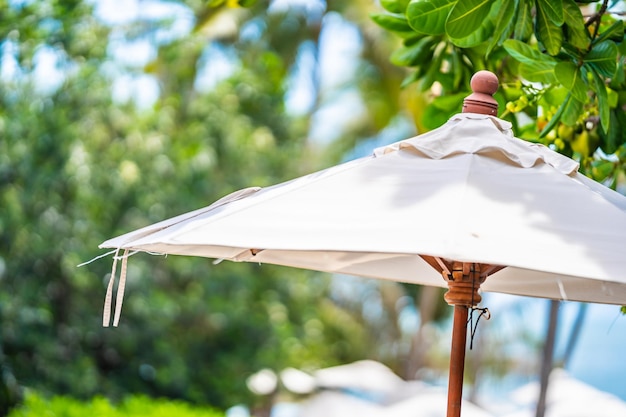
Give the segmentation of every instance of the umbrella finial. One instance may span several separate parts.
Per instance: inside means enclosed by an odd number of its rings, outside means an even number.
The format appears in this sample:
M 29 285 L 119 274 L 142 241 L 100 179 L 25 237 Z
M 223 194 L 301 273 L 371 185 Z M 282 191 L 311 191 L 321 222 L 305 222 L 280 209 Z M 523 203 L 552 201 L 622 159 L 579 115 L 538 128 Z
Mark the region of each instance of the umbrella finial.
M 475 113 L 497 116 L 498 106 L 497 101 L 493 98 L 493 94 L 499 89 L 499 82 L 497 77 L 493 72 L 482 70 L 474 74 L 470 82 L 470 85 L 473 92 L 464 100 L 463 107 L 463 113 Z

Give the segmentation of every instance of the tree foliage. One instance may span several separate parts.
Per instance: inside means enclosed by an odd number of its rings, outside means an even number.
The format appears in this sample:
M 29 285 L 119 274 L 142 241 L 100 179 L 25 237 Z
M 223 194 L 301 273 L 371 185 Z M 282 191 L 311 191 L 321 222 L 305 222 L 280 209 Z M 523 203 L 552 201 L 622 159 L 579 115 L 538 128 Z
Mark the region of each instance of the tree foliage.
M 17 400 L 23 387 L 33 387 L 44 395 L 70 395 L 85 399 L 99 394 L 116 401 L 134 393 L 182 399 L 223 408 L 249 399 L 244 378 L 263 367 L 315 369 L 365 358 L 383 360 L 403 375 L 411 341 L 400 327 L 402 313 L 415 308 L 417 288 L 365 280 L 343 281 L 345 297 L 324 274 L 277 267 L 227 263 L 213 265 L 206 259 L 141 255 L 131 257 L 121 326 L 115 329 L 101 328 L 102 301 L 111 270 L 111 259 L 100 260 L 78 269 L 75 265 L 98 256 L 97 245 L 107 238 L 201 207 L 238 188 L 270 185 L 336 163 L 368 141 L 396 140 L 394 122 L 403 110 L 401 101 L 414 96 L 399 94 L 405 65 L 414 69 L 405 82 L 426 91 L 438 85 L 439 93 L 424 110 L 411 99 L 408 108 L 424 116 L 417 125 L 435 128 L 460 108 L 472 72 L 483 67 L 496 70 L 505 84 L 498 98 L 521 135 L 560 147 L 556 132 L 540 137 L 541 129 L 567 96 L 580 107 L 563 110 L 558 125 L 592 133 L 588 123 L 603 127 L 600 100 L 609 100 L 609 130 L 596 129 L 606 158 L 585 159 L 572 141 L 563 140 L 563 148 L 609 178 L 616 178 L 624 158 L 620 111 L 623 79 L 607 76 L 613 67 L 606 57 L 617 48 L 615 74 L 623 67 L 622 43 L 617 42 L 618 23 L 606 10 L 588 16 L 601 16 L 587 26 L 589 48 L 581 65 L 568 45 L 583 45 L 567 2 L 563 2 L 562 47 L 556 56 L 544 51 L 542 36 L 533 34 L 537 7 L 529 1 L 501 2 L 423 2 L 381 1 L 390 12 L 373 16 L 376 23 L 402 36 L 403 44 L 388 60 L 393 37 L 369 20 L 370 1 L 336 1 L 316 9 L 295 5 L 283 8 L 263 2 L 231 1 L 154 1 L 177 9 L 182 15 L 144 15 L 119 23 L 106 23 L 92 10 L 99 2 L 55 0 L 0 2 L 0 275 L 4 290 L 0 295 L 0 404 L 3 412 Z M 327 29 L 334 22 L 355 27 L 361 47 L 350 73 L 332 86 L 322 72 L 323 46 L 338 42 Z M 342 96 L 358 95 L 360 107 L 322 141 L 313 134 L 323 113 L 335 110 Z M 295 77 L 303 74 L 308 80 L 310 104 L 300 113 L 287 108 Z M 231 70 L 208 87 L 201 82 L 203 74 L 221 64 L 216 50 L 229 59 Z M 120 58 L 117 51 L 129 45 L 148 45 L 148 59 Z M 156 97 L 147 105 L 138 105 L 142 82 L 148 80 Z M 518 73 L 549 77 L 541 81 L 518 77 Z M 527 127 L 521 114 L 529 115 L 534 123 Z M 497 42 L 489 37 L 500 23 Z M 559 20 L 557 9 L 544 17 Z M 602 95 L 598 79 L 605 83 L 606 97 Z M 432 317 L 444 315 L 434 306 Z M 583 100 L 581 81 L 588 90 Z M 547 9 L 554 3 L 540 2 Z
M 339 1 L 314 20 L 299 8 L 269 11 L 260 3 L 249 9 L 234 8 L 232 2 L 165 2 L 182 7 L 192 24 L 187 32 L 175 34 L 172 28 L 178 19 L 146 17 L 111 27 L 95 16 L 92 2 L 47 0 L 34 2 L 1 2 L 0 37 L 2 56 L 0 69 L 0 276 L 4 288 L 0 296 L 0 338 L 2 373 L 0 404 L 4 413 L 18 399 L 24 385 L 45 394 L 66 394 L 85 399 L 99 393 L 115 400 L 132 393 L 178 398 L 223 408 L 247 399 L 245 377 L 264 367 L 315 369 L 357 359 L 384 357 L 374 342 L 382 333 L 397 337 L 386 321 L 380 325 L 386 332 L 368 332 L 364 318 L 329 295 L 329 276 L 312 272 L 257 265 L 225 263 L 215 266 L 203 259 L 138 255 L 130 258 L 122 324 L 114 330 L 101 328 L 101 307 L 112 261 L 100 260 L 79 269 L 75 266 L 98 255 L 97 245 L 105 239 L 202 206 L 234 190 L 252 185 L 264 186 L 297 176 L 338 160 L 361 139 L 375 135 L 392 120 L 398 109 L 396 88 L 401 73 L 388 64 L 374 27 L 362 31 L 364 42 L 376 40 L 379 44 L 366 48 L 355 79 L 342 87 L 364 92 L 365 115 L 341 128 L 331 149 L 309 140 L 312 118 L 336 93 L 317 86 L 313 106 L 305 115 L 288 113 L 285 103 L 301 51 L 319 44 L 326 14 L 332 17 L 349 10 L 366 18 L 363 10 Z M 206 90 L 198 86 L 200 71 L 216 63 L 208 48 L 219 48 L 232 56 L 233 71 Z M 149 42 L 152 56 L 144 63 L 123 62 L 115 56 L 113 43 Z M 135 85 L 147 77 L 155 81 L 159 96 L 149 107 L 138 107 L 132 99 Z M 123 78 L 130 99 L 113 99 L 112 89 Z
M 421 92 L 435 91 L 426 108 L 418 114 L 427 128 L 435 128 L 460 109 L 471 77 L 476 70 L 489 69 L 499 76 L 502 88 L 496 98 L 500 103 L 500 116 L 515 123 L 517 136 L 543 143 L 581 162 L 581 168 L 586 174 L 615 187 L 624 179 L 626 164 L 626 81 L 624 70 L 626 45 L 624 41 L 624 1 L 578 2 L 571 0 L 471 0 L 463 1 L 441 0 L 385 0 L 380 3 L 387 12 L 372 15 L 373 21 L 402 38 L 402 46 L 392 54 L 391 61 L 396 65 L 411 68 L 404 85 L 415 84 Z
M 45 415 L 58 415 L 68 417 L 80 417 L 88 415 L 95 417 L 134 417 L 164 417 L 169 416 L 192 417 L 222 417 L 224 413 L 207 408 L 195 407 L 181 401 L 174 401 L 162 399 L 154 399 L 144 396 L 133 396 L 125 398 L 120 404 L 113 404 L 104 397 L 95 397 L 88 401 L 82 402 L 70 397 L 57 396 L 50 399 L 43 398 L 35 393 L 29 393 L 22 405 L 9 413 L 9 417 L 35 417 Z

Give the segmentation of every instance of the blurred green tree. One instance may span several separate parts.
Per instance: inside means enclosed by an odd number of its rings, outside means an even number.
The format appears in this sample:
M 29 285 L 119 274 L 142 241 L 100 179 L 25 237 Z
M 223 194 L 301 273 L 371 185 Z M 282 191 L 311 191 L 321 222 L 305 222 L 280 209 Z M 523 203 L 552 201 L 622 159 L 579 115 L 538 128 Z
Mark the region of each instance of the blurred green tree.
M 184 16 L 155 18 L 148 14 L 124 23 L 107 24 L 93 12 L 94 2 L 46 0 L 37 2 L 0 1 L 0 211 L 0 275 L 4 290 L 0 295 L 0 338 L 2 373 L 0 403 L 3 413 L 19 399 L 20 387 L 28 386 L 47 394 L 66 394 L 86 399 L 99 393 L 118 400 L 128 393 L 144 393 L 225 407 L 247 399 L 245 377 L 263 367 L 279 369 L 290 366 L 313 369 L 367 357 L 383 359 L 398 355 L 376 347 L 380 335 L 397 340 L 399 331 L 367 331 L 376 325 L 386 330 L 396 317 L 380 323 L 367 322 L 359 308 L 335 301 L 329 292 L 329 278 L 326 274 L 273 267 L 226 263 L 212 268 L 208 260 L 135 256 L 129 263 L 127 298 L 120 328 L 101 328 L 101 305 L 111 265 L 102 261 L 77 269 L 76 265 L 95 256 L 97 244 L 107 238 L 207 204 L 236 189 L 252 185 L 262 186 L 288 179 L 344 158 L 361 141 L 372 138 L 393 122 L 400 110 L 397 86 L 403 73 L 387 63 L 386 35 L 367 19 L 368 5 L 343 2 L 320 8 L 314 17 L 296 6 L 277 10 L 260 3 L 243 10 L 233 2 L 154 2 L 181 10 Z M 358 65 L 342 89 L 360 92 L 364 104 L 359 117 L 342 125 L 328 143 L 311 139 L 315 116 L 337 101 L 334 90 L 325 89 L 320 73 L 319 51 L 325 26 L 333 19 L 346 23 L 351 15 L 364 46 Z M 316 58 L 308 70 L 313 83 L 311 106 L 296 115 L 285 107 L 295 72 L 307 71 L 300 56 L 309 50 Z M 231 58 L 232 70 L 209 88 L 200 87 L 201 71 L 218 63 L 210 48 L 217 48 Z M 153 58 L 139 64 L 116 57 L 116 47 L 146 43 Z M 137 85 L 146 80 L 153 82 L 156 100 L 142 107 Z M 174 31 L 180 19 L 191 21 L 189 30 Z M 128 100 L 112 97 L 116 87 Z

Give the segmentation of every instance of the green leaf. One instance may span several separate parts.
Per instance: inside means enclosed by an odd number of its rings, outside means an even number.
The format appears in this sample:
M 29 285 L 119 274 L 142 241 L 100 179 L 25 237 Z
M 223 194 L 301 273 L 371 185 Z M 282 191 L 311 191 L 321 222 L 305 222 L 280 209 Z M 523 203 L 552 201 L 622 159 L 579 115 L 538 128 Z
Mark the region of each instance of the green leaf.
M 533 82 L 537 82 L 547 84 L 553 84 L 556 80 L 554 70 L 556 63 L 541 61 L 534 61 L 531 63 L 521 63 L 519 67 L 520 75 L 527 80 Z
M 557 61 L 548 55 L 542 54 L 536 49 L 521 41 L 512 39 L 504 41 L 503 45 L 506 51 L 515 59 L 521 63 L 519 69 L 521 76 L 530 81 L 551 84 L 555 82 L 554 71 Z
M 618 104 L 619 100 L 619 95 L 617 92 L 610 88 L 610 85 L 607 89 L 607 98 L 609 103 L 609 107 L 612 108 L 616 108 Z
M 587 87 L 582 77 L 581 69 L 573 63 L 568 61 L 564 61 L 557 64 L 555 68 L 555 75 L 559 83 L 569 90 L 575 98 L 583 103 L 587 101 Z
M 441 126 L 452 116 L 462 110 L 463 100 L 470 93 L 466 92 L 444 96 L 440 96 L 434 99 L 432 103 L 427 106 L 422 117 L 422 123 L 426 129 L 434 129 Z
M 543 107 L 550 108 L 559 108 L 566 100 L 567 102 L 560 113 L 559 121 L 568 126 L 575 126 L 580 118 L 584 106 L 582 102 L 572 97 L 570 92 L 565 87 L 558 85 L 547 90 L 540 99 L 540 103 Z
M 554 24 L 547 12 L 545 8 L 538 7 L 537 10 L 535 33 L 537 38 L 543 45 L 548 53 L 553 56 L 557 55 L 560 51 L 563 40 L 563 35 L 561 27 Z
M 431 61 L 430 66 L 422 78 L 419 87 L 421 92 L 427 91 L 438 78 L 441 73 L 441 66 L 445 55 L 443 50 L 439 50 L 438 52 Z
M 567 34 L 567 38 L 570 44 L 579 49 L 584 50 L 588 47 L 590 40 L 589 32 L 587 30 L 584 23 L 584 19 L 581 10 L 574 0 L 563 0 L 563 8 L 565 23 L 568 29 Z
M 588 64 L 601 75 L 608 78 L 612 77 L 615 73 L 617 66 L 617 61 L 618 49 L 614 42 L 608 40 L 594 45 L 592 50 L 584 57 L 585 64 Z
M 429 36 L 426 36 L 418 41 L 417 43 L 407 47 L 403 47 L 398 49 L 392 53 L 390 60 L 394 65 L 401 66 L 412 66 L 419 65 L 431 59 L 433 54 L 433 46 L 439 41 Z
M 415 82 L 420 78 L 421 78 L 422 74 L 421 72 L 422 68 L 421 67 L 416 70 L 412 72 L 406 77 L 403 80 L 400 87 L 405 88 L 409 85 Z
M 601 182 L 603 181 L 611 175 L 612 175 L 615 169 L 616 165 L 613 161 L 606 160 L 596 160 L 591 163 L 592 168 L 591 172 L 594 180 Z
M 619 136 L 615 138 L 615 150 L 610 153 L 615 153 L 619 152 L 618 157 L 623 160 L 626 159 L 626 129 L 618 129 Z M 613 109 L 611 113 L 615 118 L 614 120 L 617 120 L 617 123 L 613 123 L 611 126 L 626 126 L 626 112 L 620 109 Z M 624 173 L 626 174 L 626 168 Z
M 622 41 L 617 44 L 619 52 L 623 55 L 626 55 L 626 42 Z M 624 36 L 626 41 L 626 33 Z
M 442 111 L 449 112 L 459 112 L 462 108 L 463 100 L 472 92 L 466 91 L 458 93 L 442 96 L 437 96 L 433 101 L 431 105 Z
M 468 85 L 471 78 L 472 74 L 469 74 L 468 66 L 464 64 L 463 59 L 463 52 L 457 48 L 453 48 L 450 54 L 451 67 L 456 69 L 453 72 L 453 88 L 456 92 L 467 87 L 465 86 Z
M 564 110 L 568 103 L 572 98 L 571 94 L 568 94 L 563 102 L 559 107 L 554 115 L 548 122 L 540 133 L 538 138 L 543 138 L 551 131 L 555 128 L 561 118 Z
M 514 19 L 517 2 L 505 0 L 500 1 L 498 14 L 496 20 L 496 25 L 491 39 L 492 39 L 487 49 L 486 55 L 489 55 L 492 49 L 500 44 L 509 37 L 515 25 L 515 21 Z
M 605 83 L 603 78 L 594 70 L 591 71 L 595 86 L 594 91 L 596 92 L 598 105 L 600 116 L 600 120 L 602 128 L 604 132 L 608 132 L 610 123 L 610 107 Z
M 566 97 L 570 92 L 562 86 L 558 85 L 553 87 L 546 90 L 542 96 L 540 100 L 541 104 L 550 106 L 557 107 L 564 101 Z
M 504 42 L 503 45 L 505 49 L 513 58 L 522 63 L 527 62 L 531 63 L 538 59 L 539 52 L 525 43 L 512 39 L 511 39 Z
M 446 22 L 445 27 L 446 32 L 451 38 L 460 39 L 468 36 L 478 29 L 487 18 L 489 14 L 491 6 L 494 0 L 462 0 L 456 2 L 451 11 Z
M 387 14 L 371 14 L 370 17 L 374 22 L 380 26 L 385 29 L 393 32 L 408 33 L 414 33 L 413 29 L 412 29 L 407 20 L 404 16 L 400 16 Z
M 505 49 L 513 58 L 522 63 L 532 64 L 539 61 L 556 65 L 557 61 L 553 58 L 538 51 L 536 48 L 532 47 L 525 43 L 518 40 L 511 39 L 505 41 L 503 45 Z
M 445 33 L 445 25 L 447 17 L 455 3 L 455 0 L 412 0 L 408 5 L 406 13 L 409 25 L 417 32 L 433 35 L 440 35 Z
M 542 11 L 552 24 L 560 27 L 564 22 L 564 13 L 563 0 L 536 0 L 539 15 L 539 11 Z
M 457 46 L 461 48 L 471 48 L 476 46 L 490 39 L 493 33 L 494 29 L 494 25 L 492 19 L 486 19 L 480 27 L 469 35 L 463 38 L 458 39 L 454 38 L 451 38 L 452 43 Z
M 601 139 L 601 149 L 608 155 L 615 153 L 624 142 L 626 140 L 626 136 L 622 127 L 626 121 L 625 113 L 619 109 L 612 109 L 610 112 L 610 120 L 608 132 L 601 130 L 598 132 Z
M 403 46 L 408 47 L 413 45 L 417 43 L 422 39 L 428 35 L 423 34 L 414 32 L 412 32 L 411 36 L 404 37 L 403 42 Z
M 625 61 L 622 57 L 618 62 L 615 74 L 612 78 L 611 76 L 610 84 L 611 88 L 620 89 L 620 86 L 626 83 L 626 74 Z
M 380 0 L 381 6 L 386 10 L 392 13 L 397 13 L 404 14 L 409 1 L 407 0 Z
M 569 126 L 575 126 L 584 110 L 584 103 L 572 97 L 567 103 L 567 105 L 565 106 L 560 118 L 561 122 Z
M 617 20 L 609 27 L 605 30 L 595 39 L 593 43 L 599 43 L 609 39 L 619 43 L 624 40 L 624 22 L 621 20 Z
M 514 30 L 514 39 L 523 41 L 528 40 L 533 33 L 533 20 L 532 11 L 533 5 L 530 0 L 519 0 L 519 4 L 518 9 L 517 18 Z

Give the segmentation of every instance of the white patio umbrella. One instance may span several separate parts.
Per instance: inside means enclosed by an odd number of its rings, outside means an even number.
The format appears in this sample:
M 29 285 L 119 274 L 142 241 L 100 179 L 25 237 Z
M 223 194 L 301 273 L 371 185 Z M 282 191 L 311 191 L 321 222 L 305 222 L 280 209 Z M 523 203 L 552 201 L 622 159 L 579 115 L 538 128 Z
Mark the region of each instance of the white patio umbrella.
M 301 404 L 300 417 L 340 417 L 357 415 L 361 417 L 367 416 L 376 417 L 443 417 L 446 412 L 446 394 L 444 389 L 418 381 L 406 381 L 398 376 L 390 369 L 379 362 L 366 360 L 322 369 L 309 376 L 319 390 Z M 491 413 L 468 401 L 463 401 L 463 417 L 492 417 Z M 283 384 L 287 385 L 287 381 L 282 377 Z
M 591 416 L 614 417 L 621 417 L 626 416 L 626 402 L 614 395 L 597 389 L 581 381 L 574 378 L 564 370 L 557 368 L 550 375 L 550 382 L 547 401 L 549 405 L 546 415 L 548 417 L 586 417 Z M 521 409 L 508 415 L 505 417 L 535 417 L 533 406 L 540 388 L 538 382 L 531 382 L 513 391 L 511 396 L 514 403 Z
M 497 105 L 491 95 L 498 89 L 497 77 L 483 70 L 472 79 L 473 94 L 465 100 L 464 111 L 434 131 L 374 150 L 372 155 L 271 187 L 245 189 L 205 208 L 106 241 L 99 246 L 123 251 L 122 277 L 129 250 L 274 264 L 450 288 L 444 299 L 454 307 L 453 334 L 450 368 L 448 416 L 460 416 L 468 310 L 481 302 L 478 289 L 530 296 L 626 305 L 626 197 L 578 173 L 578 163 L 543 146 L 514 138 L 509 122 L 496 118 Z M 105 326 L 109 321 L 113 274 L 105 308 Z M 124 285 L 121 277 L 115 321 L 117 325 Z

